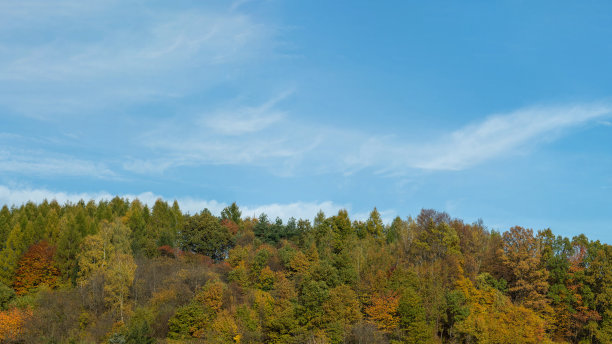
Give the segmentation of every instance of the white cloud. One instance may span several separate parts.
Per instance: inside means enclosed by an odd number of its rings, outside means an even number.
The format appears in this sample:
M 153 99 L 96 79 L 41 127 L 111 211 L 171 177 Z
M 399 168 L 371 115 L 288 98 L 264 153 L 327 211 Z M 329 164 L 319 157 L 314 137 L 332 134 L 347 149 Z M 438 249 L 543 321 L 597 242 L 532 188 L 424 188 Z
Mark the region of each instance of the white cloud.
M 333 129 L 322 124 L 302 123 L 288 116 L 282 120 L 276 120 L 275 114 L 283 112 L 275 108 L 276 101 L 269 101 L 260 106 L 253 107 L 248 121 L 241 122 L 237 119 L 237 132 L 250 135 L 229 136 L 227 128 L 231 128 L 232 118 L 223 119 L 213 118 L 215 125 L 193 127 L 191 123 L 169 130 L 170 125 L 164 124 L 161 129 L 143 136 L 140 143 L 163 154 L 150 162 L 126 163 L 125 168 L 136 172 L 140 166 L 155 166 L 158 170 L 187 165 L 194 166 L 212 164 L 252 165 L 264 167 L 278 175 L 291 175 L 297 173 L 337 173 L 350 174 L 366 168 L 372 169 L 374 173 L 386 175 L 404 175 L 415 170 L 464 170 L 491 160 L 521 153 L 538 145 L 557 139 L 568 130 L 595 120 L 601 120 L 610 115 L 611 107 L 604 104 L 581 104 L 562 106 L 534 107 L 522 109 L 506 114 L 496 114 L 448 133 L 420 142 L 410 137 L 378 136 L 351 129 Z
M 210 116 L 205 116 L 202 121 L 208 128 L 213 130 L 215 134 L 232 135 L 240 135 L 257 132 L 269 127 L 281 121 L 285 116 L 284 112 L 275 109 L 275 105 L 293 92 L 291 91 L 286 91 L 258 106 L 243 106 L 236 109 L 228 109 L 222 110 Z
M 278 217 L 282 219 L 287 219 L 291 217 L 298 219 L 313 219 L 321 209 L 327 216 L 335 215 L 340 209 L 351 208 L 345 205 L 339 205 L 329 201 L 323 202 L 297 202 L 286 204 L 280 204 L 276 203 L 258 206 L 244 207 L 242 211 L 244 215 L 249 216 L 258 215 L 265 212 L 271 219 Z
M 266 45 L 269 33 L 267 28 L 246 15 L 202 8 L 188 11 L 165 11 L 162 15 L 149 12 L 148 16 L 134 14 L 135 23 L 117 23 L 121 26 L 116 29 L 109 28 L 101 29 L 95 20 L 104 21 L 106 16 L 125 15 L 121 6 L 108 6 L 101 10 L 98 17 L 89 23 L 83 21 L 78 10 L 64 19 L 70 23 L 81 26 L 83 32 L 90 35 L 89 39 L 80 39 L 70 32 L 61 37 L 39 44 L 23 46 L 16 43 L 4 43 L 4 46 L 14 46 L 17 51 L 5 60 L 0 77 L 5 80 L 13 79 L 34 81 L 53 80 L 69 81 L 76 78 L 107 79 L 111 76 L 117 78 L 117 84 L 126 79 L 121 76 L 154 72 L 159 73 L 168 70 L 176 71 L 183 68 L 210 65 L 234 61 L 246 61 Z M 49 24 L 34 20 L 32 25 L 39 25 L 35 29 L 42 29 Z M 39 13 L 42 18 L 47 14 Z
M 127 159 L 123 166 L 126 170 L 138 173 L 160 173 L 169 168 L 175 168 L 183 166 L 214 165 L 252 165 L 264 167 L 274 166 L 274 172 L 278 175 L 286 175 L 303 156 L 316 147 L 320 143 L 318 135 L 302 126 L 295 128 L 295 122 L 284 120 L 286 113 L 278 108 L 278 103 L 291 94 L 293 90 L 286 90 L 259 105 L 227 107 L 208 114 L 199 114 L 186 121 L 184 117 L 169 121 L 162 121 L 156 128 L 137 137 L 137 143 L 157 153 L 155 158 L 137 157 Z
M 239 205 L 243 216 L 257 217 L 262 213 L 266 213 L 271 220 L 279 217 L 285 221 L 292 217 L 299 219 L 313 219 L 321 209 L 328 217 L 334 215 L 341 209 L 351 210 L 350 205 L 342 204 L 337 204 L 331 201 L 307 202 L 276 203 L 261 205 Z M 68 202 L 75 203 L 81 200 L 90 201 L 110 200 L 116 196 L 107 192 L 83 193 L 56 192 L 45 189 L 24 188 L 18 189 L 0 185 L 0 204 L 14 205 L 18 206 L 30 201 L 39 203 L 46 199 L 47 201 L 55 200 L 62 204 Z M 206 208 L 217 215 L 229 204 L 213 200 L 205 200 L 186 197 L 176 199 L 182 211 L 193 214 L 201 211 Z M 164 199 L 171 202 L 175 199 L 163 197 L 152 192 L 145 192 L 137 194 L 124 194 L 118 196 L 132 200 L 137 199 L 152 207 L 157 199 Z M 395 214 L 393 210 L 385 210 L 380 212 L 385 222 L 390 222 Z M 365 220 L 369 216 L 369 212 L 355 214 L 352 219 Z
M 363 140 L 355 151 L 346 153 L 345 163 L 348 170 L 371 167 L 384 174 L 402 174 L 412 169 L 427 170 L 463 170 L 496 158 L 518 153 L 525 149 L 544 142 L 556 139 L 566 130 L 610 115 L 612 107 L 604 104 L 578 104 L 563 106 L 535 107 L 522 109 L 509 113 L 490 116 L 479 122 L 467 125 L 453 132 L 418 143 L 412 142 L 411 138 L 383 137 L 371 136 Z
M 0 5 L 0 33 L 5 37 L 40 37 L 34 41 L 26 39 L 3 39 L 0 43 L 0 78 L 5 86 L 0 86 L 0 103 L 16 113 L 42 119 L 61 114 L 87 114 L 113 104 L 124 103 L 133 104 L 147 100 L 180 96 L 240 77 L 240 69 L 264 56 L 270 57 L 274 31 L 268 23 L 261 22 L 252 16 L 210 4 L 202 4 L 188 10 L 166 8 L 155 11 L 153 3 L 134 1 L 123 2 L 107 1 L 84 5 L 78 1 L 65 1 L 52 5 L 42 2 L 25 2 L 14 6 Z
M 415 159 L 413 166 L 417 168 L 439 170 L 461 170 L 493 158 L 514 152 L 526 145 L 538 143 L 555 138 L 562 131 L 608 115 L 612 112 L 612 108 L 608 105 L 587 104 L 579 105 L 548 107 L 538 107 L 522 109 L 509 114 L 495 115 L 488 117 L 482 122 L 466 126 L 452 133 L 446 138 L 441 138 L 437 141 L 425 147 L 426 156 Z

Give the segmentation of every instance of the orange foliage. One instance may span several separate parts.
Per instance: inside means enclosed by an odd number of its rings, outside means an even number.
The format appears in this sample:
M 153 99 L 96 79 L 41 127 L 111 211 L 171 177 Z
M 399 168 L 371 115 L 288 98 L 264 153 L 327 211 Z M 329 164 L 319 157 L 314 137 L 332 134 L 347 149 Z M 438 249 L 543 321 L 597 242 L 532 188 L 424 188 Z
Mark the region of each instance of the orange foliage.
M 53 260 L 55 249 L 52 245 L 51 247 L 46 241 L 42 241 L 37 244 L 32 245 L 19 261 L 13 283 L 13 287 L 18 295 L 26 294 L 29 290 L 40 285 L 46 285 L 52 287 L 56 285 L 60 273 Z
M 24 325 L 27 319 L 32 315 L 32 311 L 28 309 L 26 310 L 21 310 L 17 308 L 13 308 L 6 311 L 0 311 L 0 342 L 9 342 L 17 338 L 24 330 Z
M 219 281 L 215 281 L 206 285 L 201 292 L 196 295 L 196 300 L 209 307 L 216 312 L 220 310 L 223 304 L 223 298 L 225 289 L 225 285 Z
M 397 313 L 399 302 L 399 295 L 395 292 L 388 292 L 384 293 L 380 293 L 374 294 L 371 298 L 371 306 L 366 307 L 365 311 L 372 321 L 377 325 L 379 329 L 385 332 L 391 332 L 397 328 L 400 319 Z
M 165 257 L 176 258 L 177 256 L 181 257 L 185 253 L 178 249 L 172 248 L 172 247 L 168 245 L 164 245 L 157 248 L 157 249 L 161 256 L 167 256 Z

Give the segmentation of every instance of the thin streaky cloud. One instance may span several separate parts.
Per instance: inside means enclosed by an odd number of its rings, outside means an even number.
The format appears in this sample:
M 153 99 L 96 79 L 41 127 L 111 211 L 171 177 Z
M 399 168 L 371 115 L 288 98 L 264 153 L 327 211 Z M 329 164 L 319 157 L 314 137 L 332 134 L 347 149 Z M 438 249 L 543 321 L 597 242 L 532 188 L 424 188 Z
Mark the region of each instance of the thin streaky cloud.
M 279 108 L 279 103 L 293 93 L 291 89 L 280 92 L 259 105 L 251 106 L 224 107 L 209 114 L 201 114 L 193 115 L 187 120 L 183 117 L 160 122 L 155 128 L 139 136 L 136 141 L 145 148 L 156 152 L 156 158 L 138 157 L 130 157 L 122 164 L 125 170 L 137 173 L 161 173 L 170 168 L 176 168 L 184 166 L 213 165 L 254 165 L 262 167 L 272 166 L 271 161 L 276 161 L 274 170 L 277 174 L 289 175 L 291 167 L 310 151 L 320 144 L 320 140 L 308 130 L 304 131 L 295 131 L 295 122 L 288 122 L 284 111 Z
M 340 173 L 349 175 L 365 169 L 372 169 L 374 174 L 391 176 L 406 175 L 415 170 L 442 171 L 464 170 L 497 158 L 532 150 L 539 145 L 559 139 L 571 129 L 596 120 L 603 120 L 612 113 L 610 105 L 590 103 L 559 106 L 543 106 L 520 109 L 506 114 L 496 114 L 425 142 L 416 143 L 411 137 L 385 136 L 376 136 L 363 131 L 331 128 L 321 124 L 298 122 L 288 114 L 279 120 L 275 101 L 269 106 L 262 106 L 250 113 L 251 117 L 238 126 L 238 132 L 247 135 L 227 136 L 231 120 L 229 114 L 227 121 L 214 117 L 214 125 L 199 129 L 193 134 L 188 134 L 191 128 L 178 126 L 175 133 L 159 130 L 144 137 L 142 141 L 150 148 L 165 153 L 153 163 L 125 164 L 128 169 L 132 166 L 161 166 L 165 168 L 184 165 L 251 165 L 267 167 L 272 171 L 280 165 L 289 166 L 283 173 L 288 176 L 297 171 L 307 170 L 311 173 Z
M 75 1 L 64 1 L 48 13 L 44 10 L 49 6 L 39 2 L 29 2 L 9 11 L 15 15 L 10 19 L 10 14 L 0 13 L 0 19 L 7 19 L 0 27 L 0 34 L 6 37 L 28 36 L 48 32 L 48 38 L 35 42 L 7 39 L 0 42 L 0 78 L 5 86 L 0 88 L 0 105 L 16 114 L 39 119 L 44 119 L 64 114 L 79 115 L 94 113 L 110 104 L 141 104 L 153 100 L 174 98 L 192 94 L 197 90 L 238 78 L 241 74 L 227 72 L 233 69 L 238 70 L 273 53 L 275 31 L 270 25 L 249 14 L 231 12 L 214 6 L 204 6 L 189 11 L 178 9 L 160 13 L 153 10 L 154 4 L 130 2 L 126 5 L 134 11 L 126 11 L 126 7 L 116 2 L 97 3 L 97 11 L 90 11 Z M 56 25 L 59 19 L 68 27 L 79 27 L 79 36 Z M 130 17 L 111 25 L 101 25 L 116 17 Z
M 553 140 L 562 135 L 564 130 L 579 126 L 590 121 L 611 115 L 612 107 L 598 104 L 584 104 L 578 105 L 526 108 L 507 114 L 490 116 L 480 123 L 469 125 L 452 133 L 448 139 L 443 138 L 426 149 L 430 157 L 422 159 L 413 165 L 418 168 L 437 170 L 462 170 L 496 157 L 503 156 L 510 153 L 515 153 L 519 149 L 528 145 L 541 143 L 545 140 Z
M 230 11 L 234 11 L 238 9 L 242 6 L 250 2 L 252 2 L 255 0 L 235 0 L 230 7 Z
M 103 179 L 115 179 L 119 176 L 104 163 L 100 162 L 96 162 L 69 157 L 46 157 L 44 152 L 40 152 L 20 151 L 18 155 L 5 150 L 0 150 L 0 172 L 5 173 L 11 173 L 23 175 L 29 175 L 51 177 L 79 176 Z
M 293 90 L 287 90 L 258 106 L 243 106 L 236 108 L 221 110 L 210 116 L 203 116 L 202 123 L 216 133 L 227 135 L 240 135 L 257 132 L 266 128 L 284 119 L 286 115 L 286 113 L 275 108 L 278 103 L 293 93 Z

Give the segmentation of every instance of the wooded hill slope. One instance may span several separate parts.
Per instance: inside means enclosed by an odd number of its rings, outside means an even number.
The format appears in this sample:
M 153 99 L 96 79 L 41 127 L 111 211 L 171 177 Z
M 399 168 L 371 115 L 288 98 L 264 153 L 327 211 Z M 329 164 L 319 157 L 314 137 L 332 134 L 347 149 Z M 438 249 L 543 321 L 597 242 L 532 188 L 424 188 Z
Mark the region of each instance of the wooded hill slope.
M 612 343 L 612 246 L 589 240 L 582 235 L 569 239 L 554 235 L 550 230 L 537 231 L 516 226 L 503 233 L 488 230 L 482 223 L 469 224 L 432 210 L 423 210 L 416 218 L 398 219 L 385 226 L 375 208 L 367 221 L 352 221 L 344 209 L 329 217 L 319 212 L 312 223 L 308 220 L 273 221 L 263 214 L 258 218 L 243 218 L 237 205 L 226 207 L 218 217 L 206 210 L 192 215 L 182 213 L 176 202 L 171 206 L 159 199 L 151 209 L 139 202 L 116 198 L 110 201 L 60 205 L 56 202 L 30 203 L 17 207 L 0 209 L 0 343 L 451 343 Z

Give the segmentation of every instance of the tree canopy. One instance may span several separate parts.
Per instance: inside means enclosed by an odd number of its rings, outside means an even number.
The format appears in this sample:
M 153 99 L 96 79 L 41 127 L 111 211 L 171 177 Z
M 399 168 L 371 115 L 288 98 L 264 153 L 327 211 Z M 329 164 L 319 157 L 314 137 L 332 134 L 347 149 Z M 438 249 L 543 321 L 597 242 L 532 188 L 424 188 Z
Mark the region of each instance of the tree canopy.
M 579 235 L 570 239 L 554 235 L 550 229 L 536 230 L 515 226 L 502 233 L 488 229 L 482 222 L 468 223 L 428 208 L 413 218 L 397 217 L 387 224 L 375 207 L 367 218 L 351 219 L 346 209 L 327 217 L 322 211 L 310 219 L 271 219 L 265 214 L 245 218 L 236 203 L 229 205 L 218 216 L 205 209 L 195 214 L 183 213 L 176 202 L 156 201 L 151 208 L 137 200 L 130 201 L 116 197 L 110 201 L 59 204 L 55 201 L 0 208 L 0 343 L 418 343 L 612 343 L 612 246 Z

